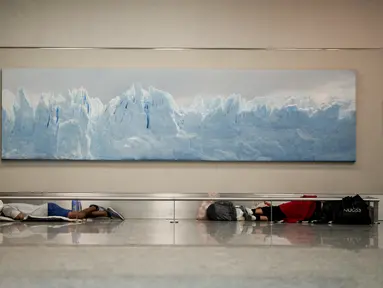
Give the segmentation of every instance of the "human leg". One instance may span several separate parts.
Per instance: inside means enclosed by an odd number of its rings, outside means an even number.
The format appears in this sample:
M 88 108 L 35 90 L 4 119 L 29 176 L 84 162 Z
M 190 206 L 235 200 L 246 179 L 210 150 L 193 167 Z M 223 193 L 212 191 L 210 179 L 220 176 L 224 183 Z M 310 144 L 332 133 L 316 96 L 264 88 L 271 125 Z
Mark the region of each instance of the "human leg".
M 47 206 L 48 206 L 48 216 L 56 216 L 69 218 L 68 215 L 71 211 L 71 210 L 66 209 L 60 206 L 55 203 L 49 202 Z
M 90 216 L 91 218 L 104 217 L 108 217 L 108 215 L 107 211 L 103 210 L 98 210 L 100 211 L 93 211 Z
M 282 212 L 279 206 L 267 206 L 265 207 L 257 208 L 252 210 L 254 215 L 256 215 L 258 221 L 280 221 L 286 218 L 285 214 Z
M 93 204 L 89 206 L 91 207 L 95 207 L 96 209 L 96 211 L 92 212 L 92 217 L 105 217 L 114 218 L 122 220 L 126 220 L 125 219 L 122 214 L 117 211 L 111 207 L 105 208 L 104 207 Z
M 91 214 L 98 211 L 97 210 L 94 206 L 90 206 L 92 207 L 89 207 L 80 211 L 71 211 L 69 212 L 67 217 L 71 219 L 82 219 L 89 218 L 93 215 Z
M 48 203 L 48 216 L 57 216 L 64 217 L 72 219 L 82 219 L 89 218 L 106 217 L 110 217 L 110 213 L 107 210 L 95 205 L 92 205 L 89 207 L 80 211 L 74 211 L 62 208 L 62 207 L 54 203 Z
M 60 206 L 55 203 L 48 203 L 48 216 L 55 216 L 64 217 L 72 219 L 82 219 L 86 218 L 90 216 L 92 212 L 96 210 L 96 208 L 92 207 L 90 207 L 81 211 L 72 211 L 64 208 Z

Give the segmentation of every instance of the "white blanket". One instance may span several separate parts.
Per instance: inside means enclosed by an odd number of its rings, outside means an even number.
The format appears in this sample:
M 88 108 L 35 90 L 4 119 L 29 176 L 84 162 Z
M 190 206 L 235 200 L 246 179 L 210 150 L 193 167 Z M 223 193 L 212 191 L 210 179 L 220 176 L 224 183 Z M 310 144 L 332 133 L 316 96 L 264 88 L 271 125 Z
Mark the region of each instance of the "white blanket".
M 11 218 L 3 216 L 0 216 L 0 222 L 6 222 L 25 221 L 45 221 L 43 222 L 49 221 L 56 222 L 60 221 L 71 222 L 81 222 L 84 220 L 78 219 L 70 219 L 65 217 L 57 216 L 48 216 L 44 217 L 38 216 L 32 216 L 28 215 L 22 220 L 15 220 Z

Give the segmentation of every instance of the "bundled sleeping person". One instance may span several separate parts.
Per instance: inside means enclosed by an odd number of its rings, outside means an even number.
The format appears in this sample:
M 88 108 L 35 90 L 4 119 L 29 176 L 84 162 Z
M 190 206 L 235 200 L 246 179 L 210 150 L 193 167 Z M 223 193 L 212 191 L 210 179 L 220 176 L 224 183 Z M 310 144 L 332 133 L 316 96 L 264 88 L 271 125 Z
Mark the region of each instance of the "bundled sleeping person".
M 239 221 L 243 220 L 250 221 L 283 221 L 288 223 L 292 223 L 302 221 L 309 221 L 315 218 L 318 218 L 321 210 L 321 202 L 314 200 L 312 201 L 292 201 L 276 206 L 272 206 L 267 203 L 262 203 L 253 208 L 249 208 L 241 205 L 236 205 L 229 201 L 216 201 L 204 204 L 203 208 L 200 208 L 199 218 L 202 219 L 217 221 Z M 314 198 L 315 196 L 303 196 L 306 197 L 310 197 Z
M 300 198 L 307 198 L 304 200 L 291 201 L 274 206 L 267 203 L 261 203 L 253 208 L 237 205 L 229 201 L 224 200 L 203 202 L 200 207 L 197 218 L 199 220 L 226 221 L 275 221 L 289 223 L 293 223 L 305 221 L 320 223 L 357 224 L 372 224 L 371 217 L 373 211 L 365 201 L 358 195 L 345 197 L 338 201 L 317 201 L 315 196 L 305 195 Z

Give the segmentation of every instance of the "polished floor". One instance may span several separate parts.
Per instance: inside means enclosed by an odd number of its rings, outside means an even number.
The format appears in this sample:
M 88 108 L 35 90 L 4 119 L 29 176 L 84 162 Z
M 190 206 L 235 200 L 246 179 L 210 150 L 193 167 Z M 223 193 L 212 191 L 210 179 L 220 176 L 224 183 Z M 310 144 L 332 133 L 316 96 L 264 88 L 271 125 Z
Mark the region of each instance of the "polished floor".
M 0 287 L 182 287 L 356 287 L 383 288 L 383 240 L 383 229 L 381 225 L 369 226 L 339 226 L 291 224 L 277 224 L 229 222 L 201 222 L 184 220 L 174 225 L 164 220 L 128 220 L 124 222 L 98 221 L 77 224 L 63 223 L 0 223 Z

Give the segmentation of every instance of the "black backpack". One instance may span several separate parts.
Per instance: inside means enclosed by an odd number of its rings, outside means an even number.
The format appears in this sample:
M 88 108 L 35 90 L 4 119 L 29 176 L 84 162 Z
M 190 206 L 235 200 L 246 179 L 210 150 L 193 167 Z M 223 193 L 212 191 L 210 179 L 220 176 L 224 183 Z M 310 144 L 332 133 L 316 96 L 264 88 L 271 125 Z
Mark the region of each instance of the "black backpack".
M 372 223 L 370 215 L 369 206 L 358 194 L 352 197 L 348 196 L 343 198 L 342 201 L 329 201 L 324 203 L 322 211 L 323 213 L 323 218 L 322 220 L 336 224 L 349 224 L 364 225 L 368 225 Z
M 232 202 L 228 201 L 217 201 L 209 206 L 207 209 L 207 217 L 209 220 L 216 221 L 236 221 L 237 219 L 236 210 L 235 206 Z

